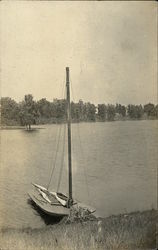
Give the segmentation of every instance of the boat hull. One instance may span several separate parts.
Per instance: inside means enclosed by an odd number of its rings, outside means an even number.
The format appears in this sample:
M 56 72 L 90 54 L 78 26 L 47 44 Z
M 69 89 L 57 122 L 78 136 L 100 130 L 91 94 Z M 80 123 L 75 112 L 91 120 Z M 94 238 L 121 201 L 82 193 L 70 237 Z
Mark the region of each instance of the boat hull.
M 43 212 L 47 214 L 55 217 L 59 217 L 68 216 L 70 212 L 70 209 L 63 206 L 57 201 L 54 198 L 54 202 L 52 202 L 52 204 L 48 202 L 43 198 L 38 190 L 33 190 L 33 191 L 28 193 L 28 194 L 31 199 L 35 204 L 38 208 L 40 208 Z

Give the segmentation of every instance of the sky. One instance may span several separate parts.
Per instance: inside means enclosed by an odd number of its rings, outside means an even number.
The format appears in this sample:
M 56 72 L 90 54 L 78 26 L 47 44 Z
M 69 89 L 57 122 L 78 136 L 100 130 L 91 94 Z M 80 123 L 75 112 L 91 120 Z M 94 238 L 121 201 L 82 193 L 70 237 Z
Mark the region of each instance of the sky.
M 57 1 L 3 1 L 1 4 L 1 27 L 0 31 L 1 37 L 1 96 L 4 97 L 8 96 L 17 101 L 21 101 L 25 94 L 33 94 L 35 101 L 44 98 L 50 101 L 56 98 L 62 98 L 62 86 L 65 79 L 65 67 L 70 66 L 70 75 L 73 92 L 73 100 L 77 101 L 81 99 L 86 102 L 99 103 L 144 104 L 149 102 L 156 103 L 158 95 L 157 86 L 157 12 L 156 2 L 148 1 Z

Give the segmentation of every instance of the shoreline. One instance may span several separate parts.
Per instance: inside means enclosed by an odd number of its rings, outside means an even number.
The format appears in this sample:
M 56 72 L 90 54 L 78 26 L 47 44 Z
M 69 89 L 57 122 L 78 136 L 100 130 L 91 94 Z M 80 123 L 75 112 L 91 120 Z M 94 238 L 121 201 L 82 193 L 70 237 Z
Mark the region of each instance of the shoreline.
M 122 122 L 131 121 L 158 121 L 158 119 L 121 119 L 119 120 L 113 120 L 109 121 L 111 120 L 99 121 L 72 121 L 72 124 L 83 123 L 102 123 L 117 122 L 124 121 Z M 1 125 L 0 128 L 2 130 L 18 130 L 18 129 L 22 130 L 26 130 L 30 131 L 24 126 L 16 125 Z M 31 127 L 31 130 L 41 129 L 45 129 L 43 127 L 39 127 L 39 126 L 48 125 L 57 125 L 64 124 L 64 122 L 58 122 L 56 123 L 43 123 L 31 125 L 32 129 Z
M 19 229 L 11 228 L 2 228 L 0 231 L 1 242 L 0 243 L 0 249 L 5 250 L 14 250 L 12 249 L 21 250 L 44 250 L 61 249 L 65 250 L 84 249 L 92 250 L 97 249 L 111 249 L 121 249 L 119 250 L 132 249 L 134 250 L 139 249 L 156 249 L 156 240 L 157 234 L 156 229 L 156 225 L 158 222 L 158 212 L 153 209 L 151 210 L 134 212 L 127 214 L 112 215 L 106 218 L 99 218 L 93 221 L 77 222 L 66 224 L 63 222 L 58 223 L 60 224 L 49 225 L 39 228 L 23 228 Z
M 5 126 L 1 126 L 0 129 L 3 130 L 20 130 L 31 131 L 35 130 L 44 129 L 43 127 L 37 127 L 45 124 L 40 124 L 38 125 L 33 125 L 31 129 L 30 130 L 28 129 L 24 126 L 11 126 L 13 125 L 9 126 L 10 125 Z

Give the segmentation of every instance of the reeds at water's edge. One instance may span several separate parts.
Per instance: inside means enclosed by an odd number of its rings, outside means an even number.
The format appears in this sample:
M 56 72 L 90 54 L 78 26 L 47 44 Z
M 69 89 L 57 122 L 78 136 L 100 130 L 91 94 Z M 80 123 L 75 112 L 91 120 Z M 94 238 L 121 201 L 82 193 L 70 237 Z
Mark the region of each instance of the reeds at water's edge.
M 133 250 L 142 249 L 146 250 L 152 249 L 156 249 L 156 237 L 157 239 L 156 225 L 158 221 L 158 214 L 156 210 L 148 210 L 150 211 L 138 212 L 114 216 L 109 217 L 104 219 L 100 219 L 82 222 L 65 223 L 64 221 L 58 224 L 46 226 L 42 228 L 34 229 L 29 228 L 21 229 L 1 229 L 0 236 L 0 250 L 51 250 L 55 249 L 56 250 L 62 249 L 71 250 L 84 249 L 89 250 L 100 249 L 108 250 L 120 249 L 118 250 L 133 249 Z

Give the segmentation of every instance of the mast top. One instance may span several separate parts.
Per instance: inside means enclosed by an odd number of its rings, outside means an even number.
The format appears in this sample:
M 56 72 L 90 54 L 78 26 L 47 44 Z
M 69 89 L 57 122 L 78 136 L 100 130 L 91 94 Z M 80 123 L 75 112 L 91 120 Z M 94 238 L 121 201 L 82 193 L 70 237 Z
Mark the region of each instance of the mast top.
M 66 85 L 69 85 L 69 67 L 66 67 Z

